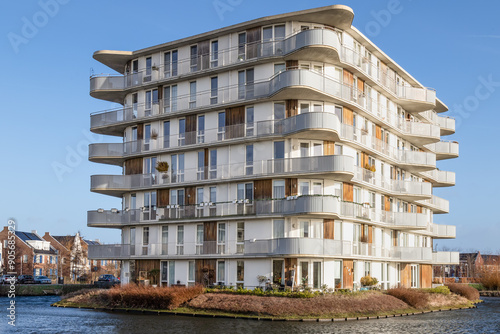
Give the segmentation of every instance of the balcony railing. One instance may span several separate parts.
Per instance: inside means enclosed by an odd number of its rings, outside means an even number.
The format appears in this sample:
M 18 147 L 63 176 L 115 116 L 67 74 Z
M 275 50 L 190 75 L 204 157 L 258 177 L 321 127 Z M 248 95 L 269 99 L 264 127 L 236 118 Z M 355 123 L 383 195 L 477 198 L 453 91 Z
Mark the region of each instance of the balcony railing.
M 445 159 L 449 158 L 458 157 L 459 153 L 459 146 L 458 142 L 454 141 L 442 141 L 435 143 L 426 145 L 424 146 L 436 153 L 438 159 Z
M 437 116 L 437 123 L 440 127 L 443 132 L 443 129 L 446 134 L 450 134 L 455 132 L 455 123 L 456 123 L 455 119 L 451 117 L 441 116 Z
M 367 169 L 355 166 L 354 170 L 355 172 L 354 177 L 354 181 L 366 183 L 372 186 L 380 188 L 399 196 L 403 195 L 418 196 L 426 196 L 430 197 L 432 193 L 432 187 L 429 183 L 413 181 L 393 180 L 384 178 L 380 175 Z
M 245 241 L 245 254 L 252 255 L 264 255 L 268 256 L 287 255 L 311 255 L 334 256 L 351 256 L 351 244 L 349 241 L 345 241 L 325 239 L 303 238 L 279 238 L 277 239 L 272 239 L 250 240 Z
M 292 174 L 317 174 L 328 173 L 345 174 L 350 178 L 354 173 L 354 160 L 351 156 L 335 155 L 319 156 L 298 158 L 276 159 L 256 161 L 250 165 L 246 163 L 235 163 L 228 165 L 219 165 L 211 167 L 206 167 L 180 170 L 176 169 L 166 173 L 143 174 L 127 175 L 93 175 L 91 178 L 91 191 L 97 191 L 116 190 L 126 191 L 157 186 L 174 185 L 176 186 L 188 183 L 198 183 L 202 181 L 218 181 L 229 180 L 233 181 L 239 179 Z
M 456 238 L 456 226 L 450 225 L 446 225 L 432 224 L 431 226 L 431 230 L 432 232 L 435 236 L 435 238 Z
M 434 184 L 435 187 L 437 187 L 445 185 L 454 185 L 456 181 L 455 182 L 456 179 L 455 172 L 448 171 L 444 171 L 435 169 L 434 170 L 425 172 L 422 172 L 422 175 L 431 179 L 438 184 Z
M 381 211 L 377 211 L 373 213 L 373 217 L 374 221 L 377 221 L 394 226 L 395 228 L 399 228 L 420 229 L 427 228 L 428 224 L 428 219 L 427 215 L 421 213 L 401 212 Z
M 432 261 L 432 248 L 412 247 L 394 247 L 391 251 L 391 258 L 396 259 L 403 261 Z
M 445 252 L 433 252 L 432 263 L 436 265 L 443 265 L 447 264 L 454 265 L 452 264 L 458 265 L 460 261 L 460 259 L 459 252 L 451 252 L 447 251 Z
M 449 213 L 449 201 L 439 197 L 432 195 L 431 199 L 422 200 L 416 201 L 419 203 L 432 209 L 434 213 Z

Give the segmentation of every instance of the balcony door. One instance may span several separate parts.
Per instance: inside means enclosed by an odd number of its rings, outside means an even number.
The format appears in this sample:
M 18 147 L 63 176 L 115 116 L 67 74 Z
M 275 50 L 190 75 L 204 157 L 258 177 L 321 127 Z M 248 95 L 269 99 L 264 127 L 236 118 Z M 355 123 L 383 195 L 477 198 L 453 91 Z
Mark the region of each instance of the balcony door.
M 284 284 L 284 260 L 280 259 L 281 260 L 273 260 L 272 283 L 275 284 L 279 285 Z

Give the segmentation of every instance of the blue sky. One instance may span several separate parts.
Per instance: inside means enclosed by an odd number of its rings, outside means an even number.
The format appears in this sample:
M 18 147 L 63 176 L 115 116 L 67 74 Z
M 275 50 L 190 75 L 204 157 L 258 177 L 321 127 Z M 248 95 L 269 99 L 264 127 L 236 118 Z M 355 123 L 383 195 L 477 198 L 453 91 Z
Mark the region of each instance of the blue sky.
M 111 103 L 89 97 L 89 77 L 90 73 L 113 73 L 93 59 L 92 52 L 102 49 L 135 50 L 264 16 L 334 4 L 328 1 L 309 1 L 213 0 L 184 2 L 180 1 L 118 1 L 24 0 L 5 3 L 0 14 L 0 54 L 5 66 L 1 74 L 0 93 L 2 97 L 1 168 L 0 220 L 3 226 L 11 216 L 17 220 L 19 229 L 64 234 L 80 231 L 86 238 L 99 238 L 107 243 L 120 242 L 119 230 L 95 229 L 86 227 L 86 211 L 101 208 L 120 207 L 120 199 L 89 192 L 91 174 L 120 174 L 120 168 L 87 162 L 87 147 L 89 142 L 111 142 L 115 138 L 104 138 L 89 133 L 90 113 L 114 107 Z M 451 116 L 457 117 L 457 133 L 444 139 L 460 141 L 460 158 L 438 162 L 438 168 L 457 172 L 456 187 L 435 189 L 435 194 L 450 200 L 451 214 L 435 216 L 435 223 L 457 225 L 457 240 L 436 240 L 438 246 L 464 250 L 499 251 L 500 219 L 495 210 L 500 207 L 497 191 L 498 179 L 487 176 L 500 165 L 495 129 L 500 121 L 500 68 L 498 64 L 500 49 L 499 3 L 489 1 L 432 1 L 390 0 L 376 1 L 342 1 L 353 9 L 355 14 L 353 24 L 425 86 L 435 88 L 439 98 L 449 106 Z

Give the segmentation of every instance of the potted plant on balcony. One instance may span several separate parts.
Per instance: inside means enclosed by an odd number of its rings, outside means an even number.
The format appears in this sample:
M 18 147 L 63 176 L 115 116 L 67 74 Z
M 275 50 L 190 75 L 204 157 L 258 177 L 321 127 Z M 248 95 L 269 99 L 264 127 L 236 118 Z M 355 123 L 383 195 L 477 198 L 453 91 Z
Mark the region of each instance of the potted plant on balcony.
M 152 130 L 151 134 L 151 138 L 152 140 L 156 140 L 158 137 L 158 132 L 157 134 L 156 130 Z
M 151 277 L 152 285 L 153 287 L 157 287 L 158 280 L 160 272 L 160 269 L 154 268 L 149 271 L 149 276 Z
M 168 162 L 164 161 L 158 161 L 156 166 L 155 168 L 158 172 L 162 173 L 162 177 L 163 179 L 167 179 L 168 178 L 168 174 L 169 166 Z

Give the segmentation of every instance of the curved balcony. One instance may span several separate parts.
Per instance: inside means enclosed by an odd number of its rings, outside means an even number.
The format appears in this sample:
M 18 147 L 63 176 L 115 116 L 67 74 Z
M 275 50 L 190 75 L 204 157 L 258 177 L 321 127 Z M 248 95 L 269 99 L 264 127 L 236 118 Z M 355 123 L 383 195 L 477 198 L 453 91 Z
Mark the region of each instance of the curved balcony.
M 428 225 L 428 219 L 427 215 L 419 213 L 401 212 L 379 211 L 374 213 L 374 220 L 390 225 L 391 228 L 403 230 L 402 229 L 418 230 L 416 229 L 426 229 Z
M 440 127 L 437 125 L 425 123 L 415 122 L 409 121 L 405 121 L 401 123 L 399 128 L 402 132 L 404 138 L 415 144 L 420 145 L 435 143 L 440 141 Z
M 399 150 L 396 152 L 397 158 L 400 162 L 400 167 L 404 168 L 411 172 L 417 172 L 430 170 L 435 169 L 436 163 L 436 155 L 432 153 L 428 152 L 413 151 L 407 150 Z
M 126 225 L 130 224 L 139 223 L 140 219 L 140 215 L 139 210 L 132 210 L 120 211 L 116 209 L 108 210 L 99 209 L 94 211 L 87 211 L 87 225 L 90 227 L 117 228 L 121 228 Z
M 441 141 L 434 144 L 425 145 L 427 148 L 436 153 L 436 159 L 439 160 L 443 160 L 447 159 L 456 158 L 459 156 L 459 146 L 458 142 L 454 141 Z
M 456 238 L 456 226 L 450 225 L 446 225 L 432 224 L 431 227 L 431 231 L 435 239 L 452 239 Z
M 440 127 L 440 134 L 443 136 L 450 135 L 455 133 L 455 119 L 451 117 L 441 116 L 437 116 L 437 123 Z
M 409 201 L 426 198 L 431 198 L 432 192 L 432 187 L 430 183 L 411 181 L 384 179 L 381 175 L 361 167 L 355 166 L 354 170 L 355 170 L 353 181 L 359 183 L 368 188 L 370 188 L 382 193 L 398 197 Z
M 140 174 L 130 175 L 91 175 L 91 191 L 118 197 L 122 197 L 125 192 L 142 189 L 175 187 L 213 183 L 218 183 L 222 181 L 229 182 L 267 177 L 277 177 L 291 175 L 295 177 L 310 176 L 325 178 L 334 178 L 338 180 L 350 180 L 354 174 L 354 159 L 349 156 L 335 155 L 323 156 L 255 161 L 251 166 L 244 163 L 235 163 L 228 165 L 219 165 L 215 168 L 200 168 L 170 171 L 170 173 Z
M 432 248 L 414 247 L 394 247 L 391 251 L 391 257 L 398 260 L 405 261 L 432 261 L 433 251 L 432 253 Z
M 421 200 L 416 203 L 418 203 L 432 210 L 434 214 L 450 213 L 449 212 L 449 201 L 439 197 L 432 195 L 431 199 Z
M 276 239 L 271 239 L 249 240 L 245 241 L 244 250 L 245 248 L 245 255 L 266 256 L 352 256 L 352 251 L 351 242 L 338 240 L 306 238 L 278 238 Z
M 433 252 L 432 263 L 434 265 L 457 265 L 460 263 L 460 259 L 459 252 Z
M 107 164 L 119 166 L 123 166 L 124 158 L 124 143 L 95 143 L 89 145 L 89 160 L 93 162 L 97 162 Z
M 434 169 L 434 170 L 426 172 L 424 172 L 420 175 L 431 180 L 433 187 L 445 187 L 454 186 L 456 177 L 454 172 L 449 171 L 445 171 Z

